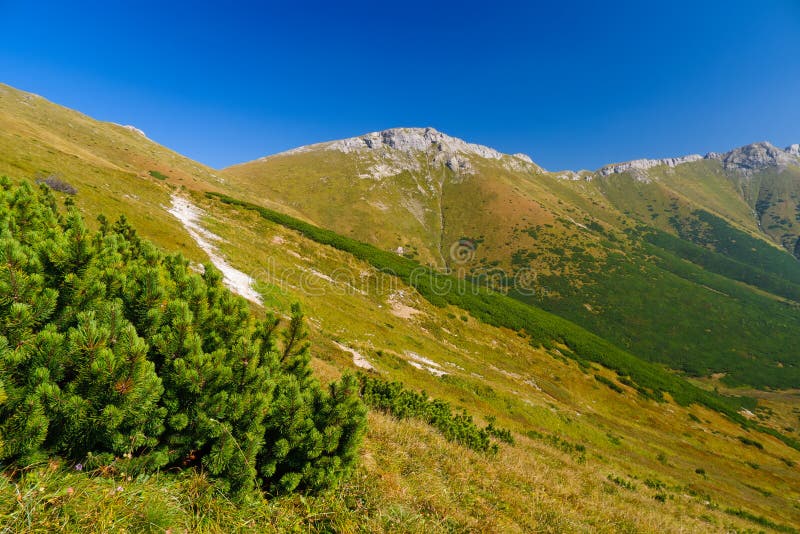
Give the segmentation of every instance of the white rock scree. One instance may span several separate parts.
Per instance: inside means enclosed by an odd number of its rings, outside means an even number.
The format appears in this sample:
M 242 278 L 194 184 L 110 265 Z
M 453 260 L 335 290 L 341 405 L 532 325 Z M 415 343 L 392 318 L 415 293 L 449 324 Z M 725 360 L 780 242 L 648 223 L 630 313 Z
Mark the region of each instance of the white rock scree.
M 200 248 L 208 255 L 211 262 L 223 275 L 223 282 L 229 289 L 250 301 L 260 305 L 263 304 L 261 296 L 253 288 L 254 280 L 249 276 L 231 266 L 218 252 L 213 242 L 223 240 L 219 236 L 203 228 L 199 222 L 203 212 L 186 199 L 177 195 L 171 197 L 172 205 L 168 212 L 180 220 L 184 227 Z

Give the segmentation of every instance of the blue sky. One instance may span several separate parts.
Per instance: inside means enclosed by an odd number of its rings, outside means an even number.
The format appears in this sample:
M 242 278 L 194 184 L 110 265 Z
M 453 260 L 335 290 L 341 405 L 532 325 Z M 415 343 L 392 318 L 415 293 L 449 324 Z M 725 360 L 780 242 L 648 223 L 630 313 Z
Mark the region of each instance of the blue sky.
M 800 0 L 654 1 L 471 2 L 343 2 L 170 2 L 64 2 L 0 0 L 0 80 L 103 120 L 136 125 L 155 140 L 186 155 L 218 168 L 297 146 L 398 126 L 427 126 L 507 152 L 525 152 L 548 169 L 596 168 L 608 162 L 725 150 L 754 141 L 769 140 L 780 146 L 800 141 Z

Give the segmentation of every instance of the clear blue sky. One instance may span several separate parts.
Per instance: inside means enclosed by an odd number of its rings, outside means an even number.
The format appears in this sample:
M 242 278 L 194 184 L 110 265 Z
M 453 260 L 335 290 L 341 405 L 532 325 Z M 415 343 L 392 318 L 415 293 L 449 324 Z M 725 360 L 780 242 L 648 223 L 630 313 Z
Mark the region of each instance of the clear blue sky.
M 171 2 L 64 2 L 0 0 L 0 80 L 104 120 L 136 125 L 160 143 L 217 168 L 298 146 L 398 126 L 427 126 L 508 152 L 525 152 L 548 169 L 595 168 L 612 161 L 724 150 L 754 141 L 769 140 L 781 146 L 800 141 L 800 0 L 509 2 L 419 2 L 415 0 L 354 2 Z

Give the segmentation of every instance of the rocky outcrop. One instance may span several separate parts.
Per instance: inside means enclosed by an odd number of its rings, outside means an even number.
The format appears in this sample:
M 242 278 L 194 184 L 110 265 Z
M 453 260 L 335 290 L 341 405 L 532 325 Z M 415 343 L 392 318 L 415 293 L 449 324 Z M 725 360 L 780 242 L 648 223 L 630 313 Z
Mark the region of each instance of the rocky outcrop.
M 486 146 L 470 143 L 444 134 L 432 128 L 395 128 L 378 132 L 374 132 L 361 136 L 328 143 L 326 148 L 348 152 L 365 149 L 376 150 L 388 148 L 408 153 L 415 152 L 424 152 L 433 148 L 441 152 L 450 153 L 471 154 L 488 159 L 502 159 L 506 155 Z
M 350 153 L 370 152 L 380 156 L 383 160 L 384 172 L 378 173 L 385 177 L 386 160 L 393 161 L 399 173 L 410 163 L 414 167 L 414 163 L 402 156 L 415 157 L 423 153 L 432 158 L 431 163 L 445 166 L 455 172 L 462 174 L 472 174 L 474 169 L 469 157 L 474 156 L 485 159 L 498 160 L 512 170 L 540 170 L 526 154 L 507 155 L 486 146 L 470 143 L 458 138 L 452 137 L 429 127 L 427 128 L 395 128 L 320 145 L 322 148 Z
M 629 173 L 640 180 L 649 181 L 650 177 L 646 171 L 652 168 L 663 165 L 673 168 L 680 165 L 701 160 L 719 160 L 726 170 L 739 172 L 748 175 L 759 170 L 772 167 L 780 170 L 792 165 L 800 166 L 800 144 L 791 145 L 785 149 L 780 149 L 767 142 L 759 142 L 737 148 L 727 153 L 708 152 L 704 157 L 696 154 L 681 157 L 658 159 L 642 159 L 616 164 L 608 165 L 596 171 L 595 175 L 604 176 L 622 173 Z M 575 179 L 572 174 L 562 173 L 564 179 Z
M 696 161 L 704 159 L 699 154 L 694 154 L 680 157 L 657 159 L 641 159 L 615 164 L 608 165 L 598 170 L 597 174 L 604 176 L 634 171 L 643 171 L 657 166 L 666 165 L 669 167 L 675 167 L 682 164 Z
M 727 170 L 739 171 L 748 174 L 768 167 L 785 168 L 791 165 L 800 165 L 800 147 L 793 145 L 784 150 L 774 146 L 768 142 L 758 142 L 735 149 L 725 154 L 709 153 L 706 158 L 719 160 Z
M 124 128 L 134 133 L 146 138 L 147 137 L 145 133 L 142 130 L 131 125 L 120 125 Z
M 556 172 L 556 177 L 563 180 L 576 181 L 587 180 L 591 180 L 593 174 L 591 171 L 583 170 L 577 171 L 567 170 Z
M 427 128 L 395 128 L 346 139 L 302 147 L 277 155 L 283 156 L 316 150 L 334 150 L 359 156 L 370 164 L 360 176 L 364 178 L 382 179 L 405 171 L 419 171 L 422 167 L 419 157 L 423 155 L 428 164 L 447 168 L 459 174 L 471 174 L 475 172 L 472 157 L 499 161 L 502 165 L 511 170 L 535 172 L 541 171 L 526 154 L 508 155 L 486 146 L 470 143 L 458 138 L 452 137 L 429 127 Z

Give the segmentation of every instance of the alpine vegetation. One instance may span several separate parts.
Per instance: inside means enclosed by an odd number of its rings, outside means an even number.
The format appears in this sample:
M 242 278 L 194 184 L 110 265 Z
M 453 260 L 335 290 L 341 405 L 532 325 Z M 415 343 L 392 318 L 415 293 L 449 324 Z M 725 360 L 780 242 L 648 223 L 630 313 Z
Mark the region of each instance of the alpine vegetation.
M 48 186 L 14 185 L 4 178 L 0 183 L 0 466 L 26 466 L 55 456 L 84 469 L 100 469 L 135 474 L 169 468 L 200 468 L 212 476 L 233 495 L 240 496 L 259 488 L 272 494 L 296 490 L 315 491 L 335 485 L 352 467 L 366 426 L 366 409 L 359 398 L 359 382 L 349 374 L 325 389 L 312 376 L 302 311 L 294 305 L 290 322 L 284 329 L 275 317 L 253 318 L 246 302 L 223 287 L 221 273 L 207 264 L 202 275 L 195 273 L 182 255 L 165 255 L 143 238 L 122 218 L 112 224 L 101 216 L 99 230 L 92 233 L 74 207 L 61 214 Z

